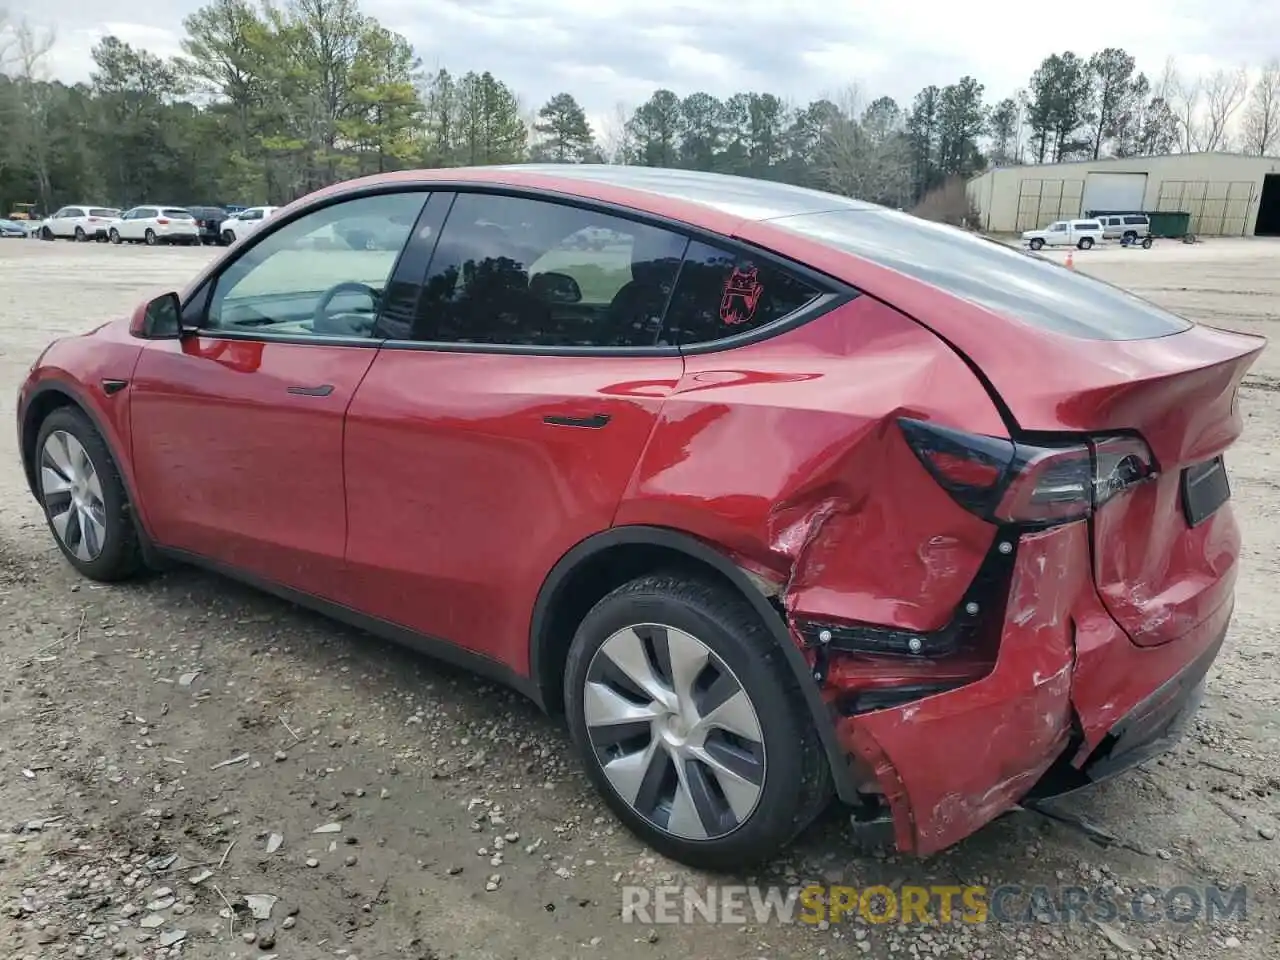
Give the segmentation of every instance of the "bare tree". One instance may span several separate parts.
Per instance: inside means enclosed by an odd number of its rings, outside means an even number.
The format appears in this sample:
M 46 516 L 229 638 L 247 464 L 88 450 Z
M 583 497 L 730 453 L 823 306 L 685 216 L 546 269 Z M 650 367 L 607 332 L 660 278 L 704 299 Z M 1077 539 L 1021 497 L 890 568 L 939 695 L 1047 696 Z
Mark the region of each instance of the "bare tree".
M 634 140 L 628 124 L 632 111 L 624 102 L 618 101 L 615 105 L 613 113 L 599 124 L 598 140 L 605 159 L 608 163 L 623 164 L 629 162 L 634 152 Z
M 51 205 L 50 160 L 51 133 L 49 119 L 51 93 L 46 58 L 56 39 L 53 30 L 33 27 L 23 19 L 12 30 L 14 38 L 13 45 L 14 77 L 19 90 L 20 117 L 13 138 L 15 148 L 29 164 L 36 176 L 40 205 L 47 211 Z
M 873 123 L 864 122 L 873 112 L 870 108 L 864 109 L 862 93 L 855 84 L 828 98 L 837 108 L 826 124 L 815 149 L 816 172 L 826 187 L 834 192 L 900 208 L 909 201 L 911 193 L 912 156 L 909 143 L 901 126 L 901 115 L 890 118 L 878 111 Z
M 1199 119 L 1201 111 L 1202 81 L 1198 78 L 1184 78 L 1178 72 L 1171 57 L 1166 63 L 1165 74 L 1161 84 L 1167 87 L 1170 96 L 1167 101 L 1176 116 L 1180 130 L 1182 151 L 1188 153 L 1201 150 L 1200 140 L 1201 126 Z
M 1244 102 L 1248 89 L 1248 75 L 1244 68 L 1230 71 L 1218 70 L 1204 84 L 1205 106 L 1199 137 L 1199 149 L 1208 152 L 1227 148 L 1229 138 L 1228 129 L 1233 116 Z
M 1280 59 L 1273 59 L 1264 66 L 1258 79 L 1250 92 L 1242 126 L 1243 148 L 1246 153 L 1264 156 L 1280 145 Z

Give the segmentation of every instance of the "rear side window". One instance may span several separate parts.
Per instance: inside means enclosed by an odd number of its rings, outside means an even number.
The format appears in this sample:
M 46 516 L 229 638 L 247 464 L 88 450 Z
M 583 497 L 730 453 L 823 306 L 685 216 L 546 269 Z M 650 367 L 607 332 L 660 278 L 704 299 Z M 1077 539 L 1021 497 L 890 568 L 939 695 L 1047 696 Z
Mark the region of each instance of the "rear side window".
M 411 339 L 434 342 L 554 347 L 641 347 L 657 345 L 663 317 L 687 242 L 684 237 L 666 230 L 581 207 L 511 196 L 461 193 L 454 202 L 440 235 L 420 301 Z
M 1192 323 L 1117 287 L 1024 253 L 1001 243 L 891 210 L 835 211 L 776 218 L 770 223 L 907 275 L 1014 320 L 1056 333 L 1092 340 L 1138 340 L 1170 335 L 1190 329 Z
M 693 241 L 689 245 L 667 315 L 665 339 L 672 344 L 689 345 L 708 343 L 749 332 L 793 314 L 819 297 L 821 292 L 813 286 L 778 267 L 703 242 Z

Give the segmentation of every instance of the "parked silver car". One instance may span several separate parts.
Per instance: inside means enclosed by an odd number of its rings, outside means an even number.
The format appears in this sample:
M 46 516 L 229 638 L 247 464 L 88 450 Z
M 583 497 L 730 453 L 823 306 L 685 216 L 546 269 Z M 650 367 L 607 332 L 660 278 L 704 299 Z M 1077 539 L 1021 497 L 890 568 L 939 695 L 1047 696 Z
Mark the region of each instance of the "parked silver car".
M 1147 214 L 1130 214 L 1106 215 L 1097 217 L 1103 226 L 1104 238 L 1108 240 L 1119 240 L 1130 243 L 1139 243 L 1150 236 L 1150 222 Z

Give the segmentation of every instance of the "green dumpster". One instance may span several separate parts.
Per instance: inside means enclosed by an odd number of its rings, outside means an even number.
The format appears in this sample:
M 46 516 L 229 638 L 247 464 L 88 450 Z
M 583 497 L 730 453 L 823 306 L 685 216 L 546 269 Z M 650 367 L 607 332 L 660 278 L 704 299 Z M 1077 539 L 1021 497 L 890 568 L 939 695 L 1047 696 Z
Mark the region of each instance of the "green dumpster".
M 1187 212 L 1152 212 L 1148 213 L 1150 224 L 1150 233 L 1153 237 L 1166 238 L 1181 238 L 1187 235 L 1190 231 L 1191 214 Z

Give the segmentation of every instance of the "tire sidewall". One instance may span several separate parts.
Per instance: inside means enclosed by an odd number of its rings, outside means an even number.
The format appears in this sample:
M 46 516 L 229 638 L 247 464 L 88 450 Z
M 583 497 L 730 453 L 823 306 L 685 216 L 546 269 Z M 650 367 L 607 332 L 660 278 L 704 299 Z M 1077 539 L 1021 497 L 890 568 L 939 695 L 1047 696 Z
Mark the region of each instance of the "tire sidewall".
M 145 243 L 148 245 L 156 245 L 158 240 L 157 236 L 152 230 L 148 229 L 144 236 Z
M 1043 241 L 1037 238 L 1030 241 L 1030 247 L 1033 251 L 1037 251 L 1043 248 Z
M 794 835 L 797 799 L 804 774 L 800 751 L 794 748 L 803 735 L 782 683 L 763 658 L 735 636 L 713 615 L 687 600 L 657 592 L 606 596 L 584 619 L 575 636 L 566 665 L 565 706 L 568 725 L 590 780 L 617 816 L 635 833 L 666 857 L 711 869 L 728 868 L 766 856 Z M 584 717 L 583 686 L 593 656 L 610 636 L 625 627 L 651 622 L 683 630 L 710 647 L 733 672 L 749 695 L 763 731 L 766 763 L 765 785 L 756 807 L 746 823 L 725 837 L 707 841 L 689 841 L 674 837 L 650 823 L 617 794 L 594 754 Z
M 133 539 L 128 501 L 115 464 L 99 431 L 83 413 L 66 407 L 53 411 L 42 423 L 36 438 L 35 465 L 40 501 L 50 533 L 59 549 L 70 564 L 87 577 L 97 580 L 116 579 L 116 574 L 132 562 L 129 553 Z M 89 456 L 103 493 L 105 520 L 105 543 L 101 552 L 93 559 L 86 562 L 75 556 L 66 546 L 58 535 L 45 504 L 39 482 L 40 460 L 48 437 L 55 431 L 63 431 L 75 437 Z

